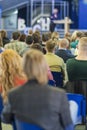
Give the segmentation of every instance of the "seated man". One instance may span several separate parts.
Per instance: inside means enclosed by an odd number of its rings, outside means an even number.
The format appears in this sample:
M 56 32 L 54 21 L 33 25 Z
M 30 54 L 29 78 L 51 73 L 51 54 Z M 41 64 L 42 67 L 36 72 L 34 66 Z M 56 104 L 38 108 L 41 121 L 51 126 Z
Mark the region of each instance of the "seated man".
M 87 37 L 83 37 L 79 40 L 78 47 L 78 56 L 74 58 L 68 60 L 66 66 L 67 66 L 67 70 L 69 81 L 69 87 L 67 83 L 66 85 L 67 89 L 69 88 L 72 89 L 67 91 L 73 91 L 75 93 L 83 94 L 86 98 L 86 102 L 87 100 Z
M 72 55 L 73 54 L 69 52 L 67 48 L 68 44 L 69 44 L 68 40 L 64 38 L 65 39 L 62 39 L 59 43 L 59 48 L 56 52 L 56 55 L 62 58 L 66 64 L 66 61 L 70 58 L 72 58 L 76 56 Z
M 51 87 L 46 83 L 48 83 L 47 68 L 47 64 L 43 55 L 40 51 L 34 50 L 30 50 L 25 54 L 24 59 L 23 67 L 28 79 L 27 83 L 26 83 L 18 88 L 15 89 L 9 92 L 8 97 L 8 101 L 4 107 L 2 115 L 2 120 L 7 123 L 12 123 L 14 116 L 18 119 L 22 121 L 22 122 L 26 122 L 32 124 L 38 125 L 40 127 L 44 130 L 73 130 L 72 120 L 71 119 L 70 114 L 69 105 L 65 92 L 59 88 Z
M 19 55 L 20 53 L 20 51 L 28 45 L 24 44 L 26 43 L 24 42 L 19 41 L 19 40 L 21 33 L 17 31 L 18 32 L 13 32 L 12 35 L 12 41 L 4 46 L 5 49 L 10 49 L 15 50 Z
M 63 72 L 64 75 L 65 73 L 65 66 L 64 62 L 62 58 L 54 54 L 56 44 L 55 41 L 54 41 L 50 39 L 50 40 L 46 42 L 47 55 L 46 53 L 45 57 L 47 62 L 49 66 L 51 71 L 58 72 Z

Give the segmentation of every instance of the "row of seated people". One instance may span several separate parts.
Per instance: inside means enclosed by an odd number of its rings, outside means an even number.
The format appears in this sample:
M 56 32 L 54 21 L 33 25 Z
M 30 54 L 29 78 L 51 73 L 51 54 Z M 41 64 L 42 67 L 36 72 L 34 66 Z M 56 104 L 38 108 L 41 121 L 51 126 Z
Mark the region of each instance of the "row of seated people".
M 86 53 L 87 54 L 86 50 L 87 44 L 87 38 L 85 37 L 84 37 L 79 40 L 78 49 L 78 55 L 76 58 L 75 56 L 71 54 L 70 50 L 66 51 L 68 50 L 66 49 L 69 43 L 67 40 L 68 39 L 65 39 L 57 41 L 58 40 L 57 36 L 56 39 L 52 34 L 52 38 L 51 39 L 47 39 L 46 44 L 44 48 L 46 54 L 44 55 L 45 59 L 48 64 L 48 77 L 53 80 L 53 78 L 50 72 L 51 71 L 49 70 L 54 71 L 62 72 L 64 79 L 65 68 L 65 64 L 66 63 L 69 80 L 70 81 L 77 80 L 77 79 L 76 79 L 72 77 L 78 77 L 78 78 L 78 81 L 81 80 L 79 81 L 83 80 L 83 82 L 86 81 L 87 74 L 85 70 L 86 70 L 86 64 L 85 65 L 84 62 L 86 63 L 87 60 L 86 57 L 87 57 Z M 1 54 L 1 68 L 0 72 L 1 78 L 0 77 L 1 83 L 1 91 L 4 102 L 5 104 L 6 100 L 8 91 L 12 88 L 16 86 L 17 86 L 21 85 L 27 81 L 27 75 L 26 77 L 22 69 L 21 62 L 21 61 L 16 58 L 19 57 L 20 57 L 19 59 L 23 60 L 21 58 L 21 57 L 17 54 L 19 54 L 22 56 L 24 55 L 20 53 L 22 52 L 24 53 L 28 50 L 30 51 L 31 49 L 29 48 L 37 48 L 42 51 L 43 51 L 43 47 L 37 44 L 38 35 L 34 34 L 33 38 L 32 36 L 33 34 L 30 35 L 26 37 L 26 43 L 30 43 L 30 45 L 27 45 L 23 42 L 19 42 L 18 38 L 20 33 L 16 32 L 14 33 L 13 34 L 13 38 L 14 40 L 10 43 L 6 44 L 2 53 Z M 68 56 L 71 56 L 66 59 L 64 64 L 64 62 L 63 59 L 59 57 L 60 56 L 53 54 L 56 53 L 57 55 L 59 50 L 65 50 L 66 53 L 67 51 Z M 13 56 L 15 55 L 10 53 L 16 53 L 11 50 L 5 50 L 7 49 L 12 49 L 16 51 L 17 52 L 15 57 Z M 81 90 L 82 86 L 81 87 L 81 88 L 77 88 L 80 90 L 79 93 L 81 93 L 83 94 L 82 90 Z M 74 85 L 72 88 L 80 87 Z M 80 68 L 84 66 L 84 71 Z M 11 58 L 13 59 L 12 63 L 9 62 L 11 62 Z M 57 45 L 58 43 L 59 48 L 58 50 Z M 33 44 L 34 37 L 36 41 L 35 40 Z M 81 62 L 81 66 L 78 65 L 80 65 L 79 62 Z M 72 56 L 72 59 L 68 60 L 68 59 L 71 58 Z M 74 62 L 72 61 L 76 61 L 79 63 Z M 36 65 L 36 60 L 34 64 Z M 80 71 L 80 70 L 82 70 L 81 74 Z M 18 69 L 20 66 L 20 70 Z M 18 68 L 14 68 L 17 67 L 18 65 Z M 64 52 L 61 53 L 64 54 Z M 12 65 L 12 66 L 10 65 L 11 63 Z M 77 76 L 77 75 L 75 75 L 77 74 L 79 75 Z M 80 78 L 79 78 L 78 76 L 80 76 Z M 66 88 L 67 86 L 69 87 L 67 84 Z M 83 88 L 86 89 L 86 87 Z M 75 91 L 76 90 L 72 91 L 75 92 Z M 84 92 L 86 92 L 85 89 Z M 76 91 L 77 93 L 78 93 L 78 91 Z M 63 47 L 66 46 L 65 48 Z M 8 57 L 9 54 L 9 59 Z M 65 78 L 66 80 L 66 75 Z M 71 75 L 71 80 L 70 78 Z M 21 71 L 21 75 L 20 73 Z M 75 74 L 75 72 L 77 73 Z M 51 76 L 49 76 L 50 74 Z M 69 84 L 71 83 L 67 83 Z M 40 69 L 40 66 L 39 67 Z
M 85 45 L 86 39 L 86 33 L 81 32 L 77 31 L 76 31 L 72 34 L 72 38 L 68 32 L 63 39 L 60 39 L 59 36 L 58 32 L 48 33 L 43 34 L 41 40 L 40 32 L 38 31 L 34 32 L 30 31 L 28 36 L 23 35 L 20 35 L 20 32 L 13 32 L 12 37 L 13 40 L 9 43 L 8 44 L 9 40 L 6 40 L 6 33 L 3 29 L 0 33 L 1 35 L 1 39 L 0 41 L 4 43 L 4 49 L 12 49 L 16 51 L 20 56 L 24 56 L 22 55 L 28 50 L 33 47 L 38 49 L 44 53 L 45 53 L 45 57 L 49 67 L 51 71 L 60 72 L 61 72 L 63 76 L 62 75 L 62 80 L 65 79 L 65 83 L 68 79 L 69 76 L 69 81 L 83 79 L 81 80 L 86 80 L 86 72 L 85 70 L 86 62 L 84 68 L 84 73 L 82 68 L 82 72 L 80 72 L 82 66 L 83 67 L 84 62 L 83 61 L 87 60 L 84 58 L 86 54 L 83 53 L 87 53 L 85 51 L 81 52 L 83 50 L 81 50 L 78 45 L 78 56 L 75 57 L 76 56 L 71 53 L 71 49 L 68 47 L 70 46 L 74 48 L 75 49 L 78 44 L 78 41 L 83 37 L 82 41 L 80 42 L 83 43 L 83 41 Z M 76 68 L 79 68 L 77 69 L 73 71 L 72 65 L 70 65 L 67 64 L 70 64 L 70 63 L 68 59 L 72 58 L 71 61 L 71 64 L 74 62 L 77 64 L 76 65 L 79 64 L 75 62 L 76 60 L 79 60 L 79 57 L 78 59 L 79 56 L 81 61 L 82 65 Z M 52 75 L 48 78 L 53 80 L 53 79 Z M 75 74 L 75 71 L 78 75 L 80 73 L 80 75 L 79 76 Z M 74 77 L 78 77 L 78 79 L 76 78 Z M 63 85 L 64 84 L 60 85 L 63 86 Z M 86 49 L 86 44 L 85 47 Z M 68 72 L 68 77 L 67 75 Z M 3 40 L 4 38 L 5 40 Z M 6 43 L 4 42 L 6 41 Z M 83 54 L 83 58 L 82 56 Z M 77 59 L 75 60 L 73 59 Z M 67 67 L 67 71 L 66 69 Z M 71 75 L 71 79 L 70 77 Z M 45 47 L 42 47 L 43 46 Z M 50 71 L 49 72 L 50 74 Z
M 0 33 L 1 33 L 1 39 L 0 41 L 3 41 L 4 45 L 4 49 L 12 49 L 16 51 L 20 56 L 24 56 L 22 55 L 30 48 L 36 48 L 43 52 L 45 55 L 46 60 L 51 71 L 63 72 L 62 73 L 62 80 L 65 79 L 65 84 L 66 82 L 71 75 L 71 78 L 69 78 L 69 81 L 76 80 L 78 80 L 74 77 L 78 77 L 78 79 L 86 80 L 86 75 L 85 66 L 84 69 L 85 73 L 84 73 L 82 68 L 81 76 L 79 77 L 73 72 L 77 70 L 77 74 L 80 73 L 80 70 L 74 69 L 74 71 L 73 70 L 72 68 L 69 68 L 73 65 L 67 65 L 70 63 L 66 61 L 70 58 L 72 58 L 71 61 L 71 62 L 73 62 L 72 60 L 76 59 L 79 60 L 78 58 L 79 56 L 82 64 L 83 63 L 83 59 L 84 59 L 85 60 L 84 56 L 85 51 L 82 52 L 82 54 L 81 53 L 82 50 L 78 48 L 80 51 L 77 57 L 71 53 L 72 51 L 73 50 L 69 48 L 70 46 L 75 49 L 78 44 L 78 42 L 81 38 L 82 37 L 86 37 L 86 31 L 85 33 L 77 31 L 74 32 L 71 37 L 69 33 L 67 33 L 64 37 L 66 38 L 60 39 L 59 36 L 58 32 L 48 33 L 43 34 L 41 39 L 40 32 L 38 31 L 34 32 L 30 31 L 28 36 L 23 35 L 20 35 L 20 32 L 13 32 L 12 37 L 13 40 L 9 43 L 7 45 L 7 41 L 9 42 L 6 38 L 6 34 L 4 30 L 3 29 Z M 81 42 L 85 42 L 87 41 L 83 39 Z M 63 82 L 61 85 L 56 84 L 59 86 L 63 86 Z M 81 55 L 84 55 L 82 59 L 81 57 L 82 57 Z M 52 77 L 52 75 L 50 79 L 54 79 Z M 68 71 L 68 75 L 67 77 L 67 73 Z M 80 68 L 78 67 L 77 67 L 78 69 Z M 85 65 L 86 67 L 86 62 Z M 72 69 L 71 71 L 69 70 Z M 75 85 L 78 86 L 80 85 Z M 4 33 L 4 37 L 3 35 Z M 3 40 L 4 38 L 5 40 Z M 66 69 L 67 67 L 67 71 Z M 82 73 L 83 71 L 83 75 Z M 6 44 L 5 42 L 6 41 Z M 77 66 L 77 63 L 76 64 Z M 81 66 L 80 67 L 81 69 Z M 50 74 L 50 71 L 49 72 Z

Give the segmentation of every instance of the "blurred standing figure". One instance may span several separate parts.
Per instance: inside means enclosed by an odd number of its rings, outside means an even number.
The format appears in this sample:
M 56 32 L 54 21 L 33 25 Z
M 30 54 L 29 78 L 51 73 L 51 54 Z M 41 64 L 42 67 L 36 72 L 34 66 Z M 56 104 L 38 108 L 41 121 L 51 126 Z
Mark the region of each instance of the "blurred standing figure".
M 57 8 L 56 7 L 53 11 L 52 15 L 51 13 L 50 22 L 50 31 L 53 32 L 54 32 L 56 24 L 52 21 L 60 19 L 59 18 L 59 13 L 57 12 L 59 12 Z

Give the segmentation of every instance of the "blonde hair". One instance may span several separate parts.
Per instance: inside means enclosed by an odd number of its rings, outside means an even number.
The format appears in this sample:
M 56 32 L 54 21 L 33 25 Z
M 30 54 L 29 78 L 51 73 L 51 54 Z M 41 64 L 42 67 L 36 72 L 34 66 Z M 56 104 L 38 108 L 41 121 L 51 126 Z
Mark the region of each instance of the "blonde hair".
M 54 41 L 51 39 L 46 42 L 46 47 L 48 52 L 53 52 L 53 50 L 54 50 L 56 45 L 56 41 Z
M 78 46 L 79 50 L 87 51 L 87 37 L 82 37 L 79 41 Z
M 80 31 L 76 31 L 74 32 L 73 33 L 71 37 L 71 40 L 72 42 L 76 40 L 78 37 L 79 39 L 84 36 L 84 33 Z
M 59 33 L 57 32 L 53 32 L 51 36 L 52 40 L 55 40 L 57 38 L 58 41 L 59 37 Z
M 79 31 L 75 31 L 72 33 L 71 40 L 72 42 L 76 40 L 77 36 L 77 32 Z
M 47 64 L 45 59 L 43 53 L 37 50 L 34 50 L 32 49 L 30 50 L 24 55 L 23 60 L 23 65 L 24 71 L 27 76 L 28 79 L 30 80 L 34 79 L 38 81 L 38 83 L 42 84 L 46 84 L 48 82 L 47 69 Z
M 10 89 L 14 87 L 15 83 L 14 82 L 16 81 L 14 81 L 16 77 L 20 77 L 21 79 L 25 77 L 24 72 L 23 74 L 22 61 L 21 57 L 17 54 L 18 53 L 10 49 L 8 49 L 6 50 L 3 52 L 2 52 L 0 56 L 1 72 L 0 71 L 1 75 L 0 73 L 1 79 L 2 93 L 4 93 L 4 96 L 7 97 L 7 94 Z
M 59 47 L 63 48 L 67 48 L 69 44 L 69 41 L 65 38 L 63 39 L 59 42 Z
M 2 30 L 0 31 L 1 35 L 2 38 L 7 37 L 7 31 L 6 30 Z

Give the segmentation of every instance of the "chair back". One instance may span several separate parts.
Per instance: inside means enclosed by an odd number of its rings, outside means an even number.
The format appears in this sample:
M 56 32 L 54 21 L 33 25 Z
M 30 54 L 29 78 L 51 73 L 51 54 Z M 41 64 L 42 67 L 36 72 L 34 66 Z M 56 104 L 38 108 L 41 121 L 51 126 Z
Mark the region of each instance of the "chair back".
M 52 71 L 52 74 L 55 81 L 56 86 L 59 87 L 63 87 L 63 76 L 62 72 L 56 72 Z
M 15 119 L 15 122 L 13 124 L 13 130 L 44 130 L 38 126 L 34 124 L 29 123 L 18 120 L 20 119 Z
M 74 124 L 82 124 L 83 121 L 86 122 L 86 98 L 82 95 L 80 94 L 67 93 L 67 96 L 69 101 L 72 101 L 72 104 L 74 102 L 75 105 L 72 105 L 72 108 L 71 108 L 71 117 L 73 118 L 74 117 L 74 120 L 76 115 L 76 120 L 72 122 L 74 122 Z M 75 111 L 77 111 L 77 116 Z M 77 103 L 77 106 L 76 106 Z M 72 116 L 74 116 L 72 117 Z M 70 104 L 71 105 L 71 104 Z M 76 109 L 77 109 L 77 110 Z M 73 119 L 72 120 L 73 120 Z
M 3 100 L 0 94 L 0 116 L 3 108 Z
M 49 80 L 48 83 L 50 86 L 56 86 L 55 81 L 53 80 Z
M 3 107 L 3 101 L 1 95 L 0 96 L 0 130 L 2 130 L 1 118 L 1 114 Z

